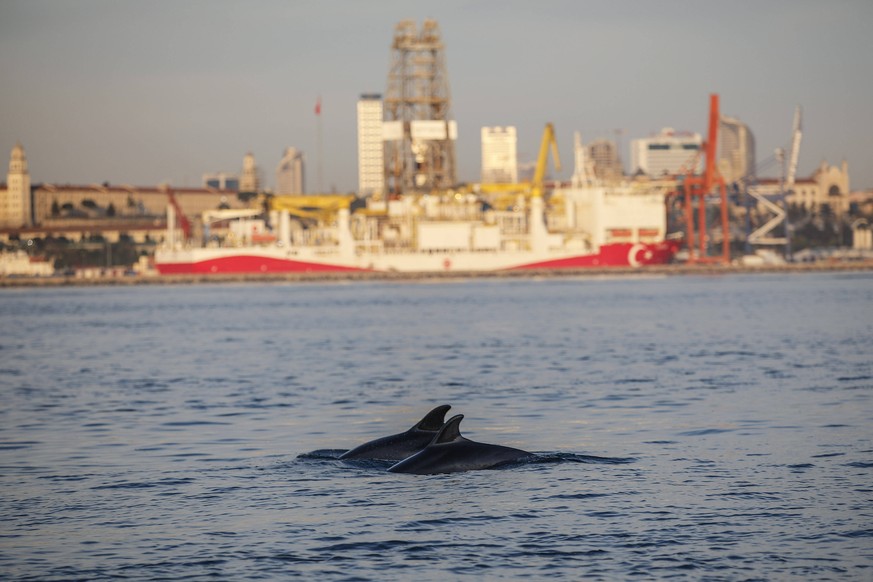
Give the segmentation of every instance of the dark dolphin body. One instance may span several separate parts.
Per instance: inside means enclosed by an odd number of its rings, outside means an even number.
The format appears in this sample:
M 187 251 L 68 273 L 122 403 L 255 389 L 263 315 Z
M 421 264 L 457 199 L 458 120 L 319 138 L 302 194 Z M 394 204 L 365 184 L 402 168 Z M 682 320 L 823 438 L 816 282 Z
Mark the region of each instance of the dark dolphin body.
M 480 443 L 467 439 L 460 434 L 459 425 L 464 415 L 456 415 L 444 425 L 426 448 L 389 468 L 388 471 L 399 473 L 426 474 L 448 473 L 491 468 L 503 463 L 522 460 L 533 457 L 532 453 L 509 447 Z
M 356 459 L 363 460 L 367 459 L 397 461 L 404 459 L 418 452 L 428 445 L 443 426 L 446 412 L 452 407 L 448 405 L 442 405 L 433 409 L 417 424 L 405 432 L 380 438 L 361 445 L 344 453 L 338 458 L 349 460 Z

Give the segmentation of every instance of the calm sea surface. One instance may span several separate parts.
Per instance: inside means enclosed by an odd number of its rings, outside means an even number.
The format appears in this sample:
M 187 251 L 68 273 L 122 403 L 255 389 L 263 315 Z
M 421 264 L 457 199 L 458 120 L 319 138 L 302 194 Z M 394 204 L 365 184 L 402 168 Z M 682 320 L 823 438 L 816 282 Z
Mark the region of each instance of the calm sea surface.
M 615 279 L 488 280 L 428 283 L 268 284 L 0 290 L 0 579 L 11 580 L 202 579 L 437 580 L 499 578 L 615 580 L 676 578 L 694 580 L 873 579 L 873 274 L 807 274 Z M 429 476 L 391 474 L 382 463 L 347 463 L 334 459 L 341 450 L 409 427 L 433 406 L 446 402 L 466 417 L 461 427 L 468 438 L 541 452 L 540 460 L 496 470 Z

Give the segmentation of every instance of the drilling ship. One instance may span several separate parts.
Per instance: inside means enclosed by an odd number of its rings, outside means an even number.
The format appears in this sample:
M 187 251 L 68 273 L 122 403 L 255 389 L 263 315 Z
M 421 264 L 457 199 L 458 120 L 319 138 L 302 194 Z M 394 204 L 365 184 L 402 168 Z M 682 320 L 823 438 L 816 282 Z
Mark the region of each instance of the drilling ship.
M 666 236 L 666 217 L 663 191 L 626 184 L 554 189 L 549 198 L 521 193 L 504 193 L 487 197 L 465 189 L 362 201 L 353 196 L 275 196 L 262 202 L 267 208 L 204 211 L 200 241 L 181 240 L 173 206 L 168 206 L 168 231 L 164 247 L 156 252 L 155 265 L 160 274 L 264 273 L 329 271 L 472 272 L 524 269 L 555 269 L 605 267 L 633 267 L 671 262 L 681 243 Z

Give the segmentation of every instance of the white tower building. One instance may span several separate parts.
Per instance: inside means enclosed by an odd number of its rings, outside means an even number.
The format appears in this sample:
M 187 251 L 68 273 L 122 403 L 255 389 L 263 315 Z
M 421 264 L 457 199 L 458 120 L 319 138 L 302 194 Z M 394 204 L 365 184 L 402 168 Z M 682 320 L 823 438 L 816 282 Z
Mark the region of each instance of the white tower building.
M 28 169 L 26 156 L 23 148 L 20 143 L 16 143 L 11 152 L 8 175 L 6 192 L 0 191 L 0 225 L 11 227 L 30 226 L 32 222 L 31 181 Z
M 384 191 L 384 157 L 383 134 L 383 104 L 381 94 L 362 94 L 357 104 L 358 156 L 359 195 L 368 196 Z
M 699 155 L 702 144 L 702 138 L 700 134 L 687 132 L 677 133 L 671 128 L 663 128 L 660 134 L 647 138 L 632 140 L 632 163 L 631 174 L 641 172 L 653 177 L 668 175 L 684 174 L 691 170 L 698 174 L 702 169 L 703 161 Z
M 303 194 L 305 190 L 304 181 L 304 162 L 302 152 L 293 147 L 289 147 L 285 149 L 283 157 L 278 166 L 276 172 L 276 194 L 281 195 L 299 195 Z
M 591 184 L 595 176 L 592 162 L 588 156 L 588 148 L 583 144 L 581 133 L 577 131 L 574 134 L 574 172 L 571 179 L 573 188 L 580 188 Z
M 244 157 L 242 174 L 240 180 L 240 193 L 256 193 L 260 191 L 260 182 L 259 171 L 253 155 L 250 151 Z
M 517 133 L 515 127 L 508 126 L 506 127 L 482 127 L 481 132 L 482 163 L 481 178 L 482 183 L 518 183 L 517 144 Z

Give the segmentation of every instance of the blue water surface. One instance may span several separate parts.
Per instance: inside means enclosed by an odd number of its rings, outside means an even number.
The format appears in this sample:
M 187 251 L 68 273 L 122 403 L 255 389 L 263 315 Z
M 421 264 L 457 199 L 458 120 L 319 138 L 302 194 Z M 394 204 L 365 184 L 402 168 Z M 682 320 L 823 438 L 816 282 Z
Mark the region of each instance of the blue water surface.
M 872 580 L 873 569 L 873 275 L 864 273 L 448 281 L 411 283 L 247 284 L 0 290 L 0 579 L 12 580 L 204 579 L 437 580 L 497 578 L 750 580 L 779 579 Z M 384 464 L 339 462 L 339 451 L 407 428 L 438 403 L 466 416 L 461 427 L 468 438 L 535 451 L 541 460 L 492 470 L 425 476 L 386 473 Z

